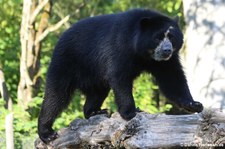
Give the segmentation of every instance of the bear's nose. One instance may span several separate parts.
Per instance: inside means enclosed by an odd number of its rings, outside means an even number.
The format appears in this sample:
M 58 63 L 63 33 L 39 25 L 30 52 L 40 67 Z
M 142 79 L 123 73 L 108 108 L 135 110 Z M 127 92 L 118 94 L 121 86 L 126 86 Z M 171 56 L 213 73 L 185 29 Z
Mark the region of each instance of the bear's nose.
M 169 39 L 165 38 L 162 43 L 161 50 L 162 50 L 163 56 L 165 56 L 166 57 L 171 55 L 173 51 L 172 48 L 173 50 L 172 44 Z
M 164 55 L 168 55 L 172 54 L 172 49 L 168 48 L 164 49 L 163 50 Z
M 169 58 L 172 54 L 172 49 L 162 49 L 162 57 L 165 58 Z

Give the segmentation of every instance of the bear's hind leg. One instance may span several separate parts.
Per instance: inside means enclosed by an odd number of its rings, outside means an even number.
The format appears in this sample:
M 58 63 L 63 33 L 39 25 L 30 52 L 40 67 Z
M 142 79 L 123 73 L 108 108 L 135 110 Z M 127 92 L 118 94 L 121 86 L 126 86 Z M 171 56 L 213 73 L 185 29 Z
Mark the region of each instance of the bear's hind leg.
M 87 119 L 91 117 L 92 116 L 99 114 L 108 114 L 107 111 L 108 110 L 101 110 L 101 107 L 103 103 L 109 92 L 109 88 L 103 88 L 99 89 L 96 89 L 85 93 L 86 95 L 86 99 L 83 109 L 85 118 L 87 118 Z
M 41 109 L 38 121 L 38 133 L 40 138 L 43 142 L 48 143 L 57 138 L 58 136 L 56 132 L 52 129 L 52 126 L 56 118 L 68 105 L 71 99 L 72 91 L 72 90 L 69 86 L 63 87 L 63 85 L 58 85 L 61 87 L 57 87 L 57 85 L 49 85 L 49 83 L 46 87 L 45 95 L 43 103 Z

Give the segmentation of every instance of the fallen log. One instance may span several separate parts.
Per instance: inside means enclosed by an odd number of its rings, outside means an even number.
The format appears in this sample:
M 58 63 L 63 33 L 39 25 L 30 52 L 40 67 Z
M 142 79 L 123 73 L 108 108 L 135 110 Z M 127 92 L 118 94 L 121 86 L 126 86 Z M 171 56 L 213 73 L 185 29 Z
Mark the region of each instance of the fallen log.
M 138 113 L 132 120 L 128 121 L 123 120 L 118 113 L 114 113 L 111 117 L 103 114 L 94 116 L 89 119 L 75 119 L 68 128 L 61 129 L 59 132 L 59 137 L 48 145 L 46 145 L 38 139 L 34 142 L 37 149 L 50 149 L 54 148 L 81 149 L 91 148 L 95 149 L 99 148 L 106 149 L 116 148 L 137 149 L 160 148 L 192 147 L 203 148 L 211 148 L 218 147 L 225 148 L 225 114 L 219 111 L 208 109 L 199 114 L 181 115 L 150 114 L 143 112 Z

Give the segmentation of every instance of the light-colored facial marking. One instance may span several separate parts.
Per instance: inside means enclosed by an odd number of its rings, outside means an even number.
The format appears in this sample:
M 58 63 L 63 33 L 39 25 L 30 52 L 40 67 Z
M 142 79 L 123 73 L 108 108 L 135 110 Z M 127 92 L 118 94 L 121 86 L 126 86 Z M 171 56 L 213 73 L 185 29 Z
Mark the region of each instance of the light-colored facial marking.
M 154 51 L 153 53 L 152 51 L 152 55 L 153 59 L 155 59 L 157 61 L 165 61 L 169 60 L 172 56 L 172 54 L 174 50 L 171 42 L 169 38 L 168 39 L 168 35 L 171 29 L 173 29 L 173 28 L 171 25 L 164 34 L 164 36 L 163 40 L 161 40 L 159 44 Z M 165 46 L 171 49 L 172 51 L 172 53 L 167 57 L 163 57 L 162 50 L 164 46 L 165 48 Z
M 162 47 L 165 45 L 171 46 L 172 52 L 173 50 L 173 49 L 172 45 L 170 41 L 167 37 L 164 37 L 164 38 L 159 44 L 154 51 L 153 55 L 152 55 L 155 60 L 158 61 L 165 61 L 169 60 L 172 56 L 172 54 L 167 57 L 163 57 L 162 54 Z
M 170 30 L 174 28 L 173 26 L 170 26 L 164 34 L 166 38 L 167 36 L 168 38 L 168 35 L 170 31 Z

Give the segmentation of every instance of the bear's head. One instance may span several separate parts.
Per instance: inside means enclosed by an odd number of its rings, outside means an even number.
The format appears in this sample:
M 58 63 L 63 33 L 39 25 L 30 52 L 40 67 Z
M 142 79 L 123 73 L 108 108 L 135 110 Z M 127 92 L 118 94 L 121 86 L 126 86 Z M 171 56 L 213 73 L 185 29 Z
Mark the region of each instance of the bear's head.
M 178 20 L 176 19 L 171 19 L 165 16 L 157 16 L 150 18 L 146 17 L 140 19 L 139 24 L 138 32 L 136 37 L 135 48 L 138 53 L 139 54 L 143 57 L 147 58 L 148 59 L 150 58 L 155 60 L 156 61 L 164 61 L 169 60 L 172 56 L 173 54 L 178 53 L 178 52 L 181 48 L 183 43 L 183 35 L 178 25 Z

